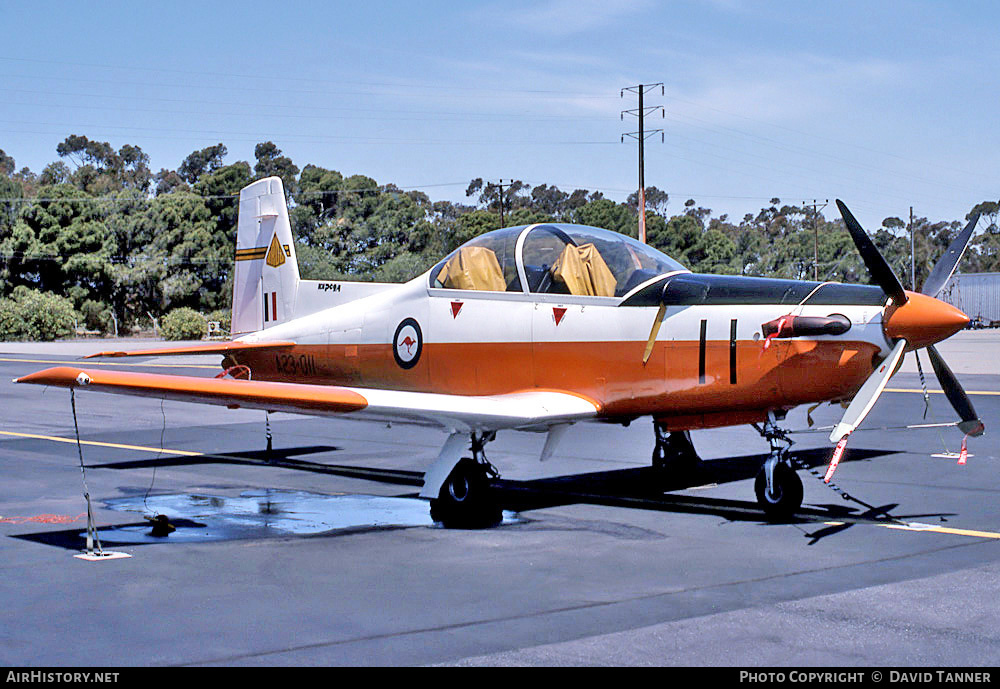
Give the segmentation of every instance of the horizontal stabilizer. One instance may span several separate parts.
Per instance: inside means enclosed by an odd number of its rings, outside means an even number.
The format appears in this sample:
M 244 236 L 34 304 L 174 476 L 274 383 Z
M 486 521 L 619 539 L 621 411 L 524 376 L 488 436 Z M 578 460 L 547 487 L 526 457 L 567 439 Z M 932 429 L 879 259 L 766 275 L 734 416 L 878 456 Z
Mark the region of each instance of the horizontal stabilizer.
M 127 351 L 105 351 L 85 356 L 84 358 L 115 357 L 160 356 L 192 355 L 205 354 L 225 354 L 242 351 L 252 350 L 288 348 L 294 346 L 295 342 L 277 342 L 249 343 L 237 341 L 231 341 L 169 348 L 135 350 Z

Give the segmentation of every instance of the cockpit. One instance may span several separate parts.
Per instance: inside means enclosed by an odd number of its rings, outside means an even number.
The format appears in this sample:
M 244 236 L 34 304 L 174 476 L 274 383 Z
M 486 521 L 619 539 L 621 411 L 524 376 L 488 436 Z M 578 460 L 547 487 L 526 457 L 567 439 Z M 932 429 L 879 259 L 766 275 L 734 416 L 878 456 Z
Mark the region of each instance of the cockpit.
M 560 294 L 614 298 L 624 296 L 639 286 L 663 274 L 686 270 L 682 265 L 653 248 L 621 234 L 593 227 L 553 223 L 505 228 L 480 235 L 455 250 L 430 271 L 430 286 L 439 288 L 545 294 Z

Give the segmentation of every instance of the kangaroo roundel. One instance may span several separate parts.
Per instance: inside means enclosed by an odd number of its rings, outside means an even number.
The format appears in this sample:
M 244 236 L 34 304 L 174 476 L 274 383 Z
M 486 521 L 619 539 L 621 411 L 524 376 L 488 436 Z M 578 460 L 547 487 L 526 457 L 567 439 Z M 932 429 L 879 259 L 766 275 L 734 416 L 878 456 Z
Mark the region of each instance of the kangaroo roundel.
M 397 326 L 394 337 L 394 357 L 397 364 L 404 369 L 410 369 L 418 363 L 422 349 L 422 333 L 418 322 L 412 318 L 406 318 Z

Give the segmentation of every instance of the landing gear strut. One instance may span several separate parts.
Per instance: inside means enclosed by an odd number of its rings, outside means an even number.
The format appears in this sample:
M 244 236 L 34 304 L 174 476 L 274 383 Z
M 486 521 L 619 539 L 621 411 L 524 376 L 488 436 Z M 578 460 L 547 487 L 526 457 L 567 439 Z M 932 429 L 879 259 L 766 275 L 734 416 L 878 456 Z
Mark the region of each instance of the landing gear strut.
M 652 465 L 655 470 L 663 472 L 690 472 L 696 470 L 701 461 L 693 445 L 689 431 L 681 431 L 669 432 L 664 424 L 654 421 L 654 429 L 656 440 L 652 456 Z
M 788 451 L 792 444 L 786 431 L 776 426 L 773 414 L 769 414 L 768 420 L 762 426 L 752 425 L 770 444 L 771 450 L 755 480 L 755 492 L 758 502 L 769 519 L 776 521 L 786 521 L 791 518 L 801 505 L 803 498 L 803 486 L 801 480 L 789 462 Z
M 503 518 L 491 481 L 498 477 L 498 472 L 486 459 L 483 449 L 486 443 L 495 438 L 495 432 L 481 434 L 473 433 L 471 437 L 471 448 L 473 456 L 460 459 L 442 485 L 438 497 L 429 501 L 431 518 L 448 528 L 484 528 L 497 525 Z

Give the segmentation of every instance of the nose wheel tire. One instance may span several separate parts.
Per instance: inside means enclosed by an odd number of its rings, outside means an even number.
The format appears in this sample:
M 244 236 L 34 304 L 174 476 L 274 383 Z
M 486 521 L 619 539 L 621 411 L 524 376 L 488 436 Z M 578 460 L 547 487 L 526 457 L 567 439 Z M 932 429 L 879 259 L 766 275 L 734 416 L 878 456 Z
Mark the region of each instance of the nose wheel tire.
M 465 458 L 458 463 L 445 481 L 437 499 L 430 500 L 430 513 L 433 520 L 440 523 L 447 528 L 485 528 L 497 525 L 503 518 L 485 466 L 470 458 Z
M 765 470 L 762 468 L 755 481 L 755 493 L 759 504 L 769 519 L 775 521 L 786 521 L 792 518 L 801 505 L 803 498 L 803 485 L 799 476 L 792 468 L 782 461 L 775 464 L 773 474 L 773 483 L 772 490 L 768 491 Z

